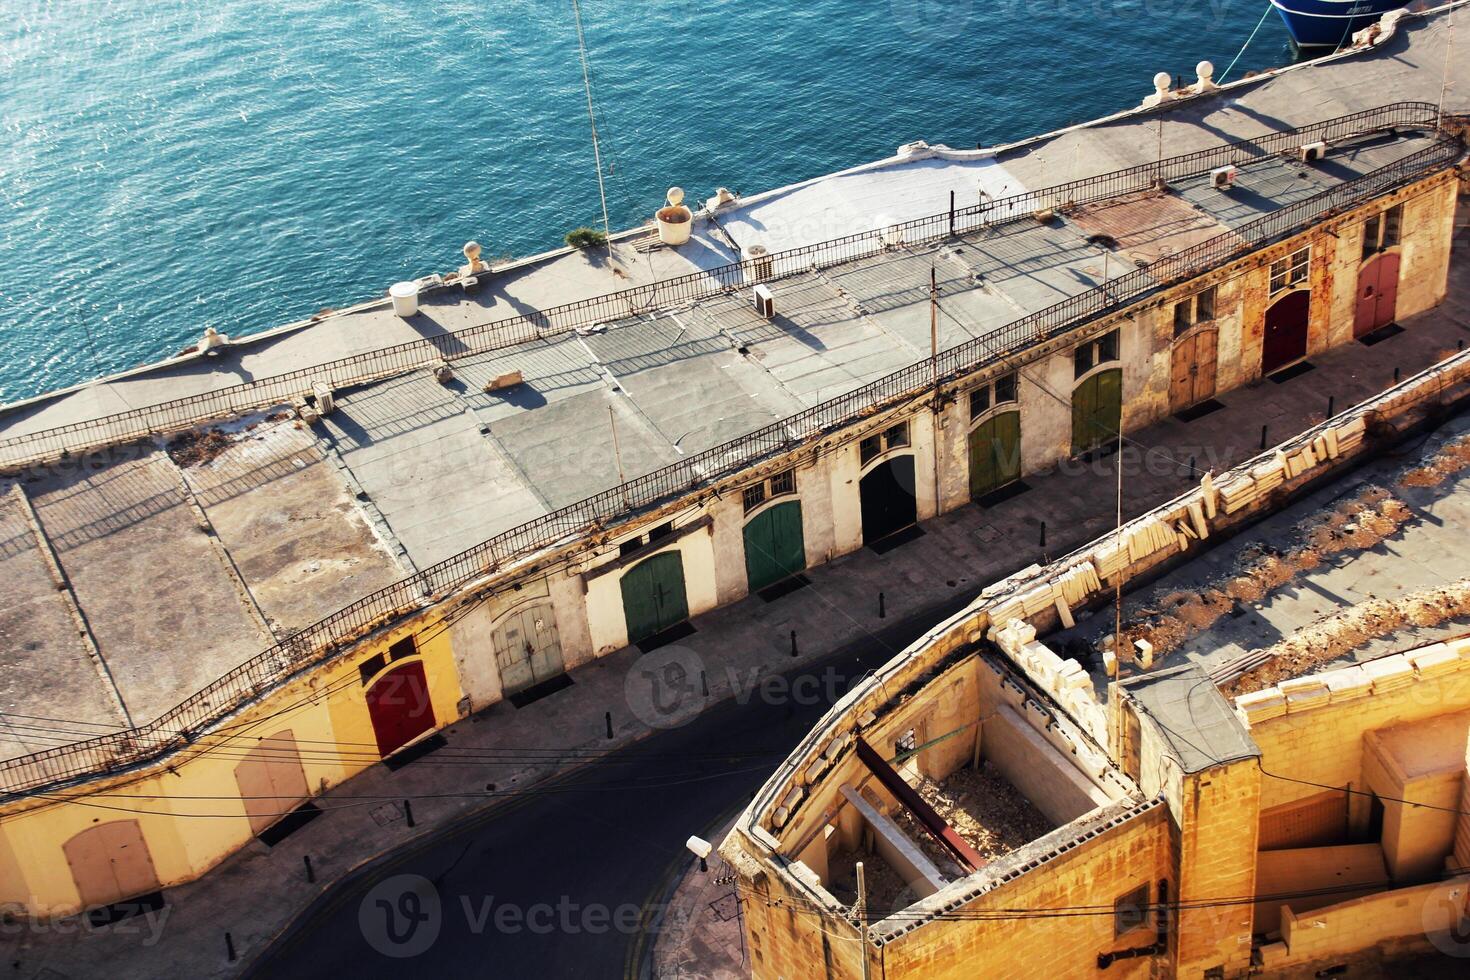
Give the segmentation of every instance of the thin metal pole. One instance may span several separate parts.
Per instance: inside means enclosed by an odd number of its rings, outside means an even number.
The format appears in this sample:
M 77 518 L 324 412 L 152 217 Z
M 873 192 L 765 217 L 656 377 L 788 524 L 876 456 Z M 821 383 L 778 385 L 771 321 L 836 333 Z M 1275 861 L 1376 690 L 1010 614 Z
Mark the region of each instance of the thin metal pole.
M 858 924 L 860 933 L 859 950 L 862 966 L 862 972 L 863 980 L 870 980 L 870 970 L 866 947 L 866 932 L 867 910 L 865 872 L 863 862 L 856 862 L 857 888 L 858 892 L 857 901 Z
M 586 100 L 597 174 L 602 213 L 610 266 L 613 266 L 613 249 L 600 153 L 599 141 L 593 108 L 589 68 L 579 0 L 572 1 Z
M 625 506 L 631 508 L 627 490 L 620 450 L 620 445 L 617 432 L 614 408 L 609 405 L 609 414 L 612 437 L 619 480 L 619 484 L 623 491 Z

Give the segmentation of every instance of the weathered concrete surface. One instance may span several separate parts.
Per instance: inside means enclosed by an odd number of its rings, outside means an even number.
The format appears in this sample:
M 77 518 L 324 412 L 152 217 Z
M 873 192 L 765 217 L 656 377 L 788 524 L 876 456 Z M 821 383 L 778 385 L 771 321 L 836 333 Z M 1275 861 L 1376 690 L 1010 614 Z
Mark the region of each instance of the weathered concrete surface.
M 85 463 L 76 473 L 59 470 L 27 487 L 42 525 L 87 617 L 101 653 L 110 667 L 123 700 L 136 720 L 149 720 L 221 676 L 274 641 L 258 624 L 241 586 L 191 509 L 171 461 L 161 452 L 144 446 L 114 452 L 114 459 L 95 468 Z M 77 718 L 80 704 L 59 716 Z
M 25 515 L 25 505 L 10 492 L 0 493 L 0 759 L 28 754 L 75 739 L 75 728 L 64 721 L 76 717 L 115 727 L 127 727 L 106 680 L 94 667 L 63 592 L 56 585 L 39 541 Z
M 368 525 L 336 469 L 312 434 L 295 421 L 266 423 L 246 433 L 212 461 L 183 468 L 184 477 L 253 596 L 279 636 L 299 630 L 408 573 Z

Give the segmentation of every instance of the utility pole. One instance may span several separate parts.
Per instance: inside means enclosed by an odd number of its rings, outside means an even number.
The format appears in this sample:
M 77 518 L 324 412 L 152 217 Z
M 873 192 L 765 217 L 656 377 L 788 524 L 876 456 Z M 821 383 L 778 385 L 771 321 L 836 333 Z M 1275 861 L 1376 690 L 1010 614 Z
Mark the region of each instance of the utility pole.
M 619 484 L 623 491 L 625 506 L 631 509 L 631 504 L 628 497 L 619 441 L 616 426 L 615 412 L 613 406 L 609 405 L 609 411 L 610 423 L 616 463 L 619 480 Z

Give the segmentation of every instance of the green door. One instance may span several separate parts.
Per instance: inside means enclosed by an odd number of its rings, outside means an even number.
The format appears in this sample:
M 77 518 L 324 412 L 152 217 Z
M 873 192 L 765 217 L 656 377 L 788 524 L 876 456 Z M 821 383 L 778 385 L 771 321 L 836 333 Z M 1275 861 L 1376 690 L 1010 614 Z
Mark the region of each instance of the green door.
M 791 501 L 776 505 L 760 513 L 744 527 L 744 541 L 749 590 L 756 591 L 783 580 L 805 569 L 806 563 L 800 501 Z
M 687 619 L 688 611 L 681 557 L 677 550 L 655 555 L 632 567 L 621 577 L 621 586 L 629 643 L 637 643 Z
M 1117 439 L 1121 423 L 1121 369 L 1112 369 L 1097 373 L 1077 386 L 1073 394 L 1073 453 L 1078 454 Z
M 973 500 L 1017 479 L 1020 474 L 1020 427 L 1018 410 L 993 416 L 976 426 L 969 434 L 970 491 Z

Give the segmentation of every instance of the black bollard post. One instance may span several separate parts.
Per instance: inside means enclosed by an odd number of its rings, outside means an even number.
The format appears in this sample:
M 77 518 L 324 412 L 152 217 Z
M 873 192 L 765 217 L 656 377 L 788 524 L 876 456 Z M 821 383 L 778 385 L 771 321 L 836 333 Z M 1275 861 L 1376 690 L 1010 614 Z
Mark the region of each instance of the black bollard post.
M 702 696 L 707 698 L 709 695 L 709 690 L 707 682 L 707 675 L 706 671 L 702 670 L 700 672 Z
M 1260 446 L 1260 450 L 1265 450 L 1267 446 L 1267 438 L 1268 426 L 1263 424 L 1261 431 Z
M 1196 472 L 1196 456 L 1190 455 L 1188 462 L 1188 471 L 1187 478 L 1192 479 Z
M 611 740 L 613 737 L 613 727 L 611 713 L 606 711 L 605 715 L 606 733 L 607 740 Z
M 1393 382 L 1396 386 L 1400 381 L 1400 367 L 1396 366 L 1394 369 L 1393 378 Z
M 880 592 L 878 598 L 878 612 L 879 618 L 886 618 L 885 601 L 885 596 L 883 592 Z
M 305 868 L 306 880 L 310 883 L 314 883 L 315 879 L 314 871 L 312 865 L 310 855 L 304 855 L 303 860 Z
M 227 958 L 228 962 L 235 962 L 237 958 L 232 936 L 230 932 L 225 932 L 225 939 Z
M 1046 547 L 1046 521 L 1040 521 L 1039 545 L 1042 549 Z
M 1329 396 L 1327 415 L 1328 420 L 1335 417 L 1335 396 Z
M 404 799 L 404 810 L 406 821 L 406 825 L 411 828 L 415 826 L 415 822 L 410 799 Z
M 790 631 L 790 656 L 795 659 L 798 655 L 798 651 L 796 631 L 794 629 Z

